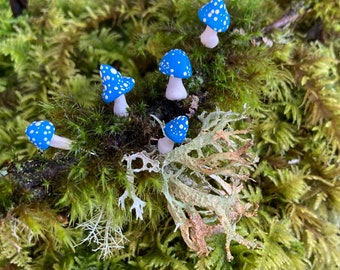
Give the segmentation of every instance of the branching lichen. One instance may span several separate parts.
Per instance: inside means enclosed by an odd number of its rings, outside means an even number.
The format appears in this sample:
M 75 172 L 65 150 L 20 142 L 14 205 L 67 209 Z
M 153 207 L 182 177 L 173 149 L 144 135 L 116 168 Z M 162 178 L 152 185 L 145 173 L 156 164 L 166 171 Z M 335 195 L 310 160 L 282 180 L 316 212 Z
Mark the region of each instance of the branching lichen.
M 163 192 L 167 200 L 169 210 L 187 245 L 201 255 L 206 255 L 210 252 L 205 238 L 218 233 L 223 233 L 227 236 L 225 246 L 229 262 L 233 258 L 230 251 L 230 244 L 232 240 L 248 247 L 256 248 L 259 244 L 245 239 L 236 232 L 236 224 L 243 216 L 250 217 L 256 215 L 257 205 L 250 211 L 251 205 L 241 201 L 239 194 L 243 187 L 243 182 L 249 179 L 249 174 L 257 160 L 256 156 L 250 150 L 253 140 L 248 130 L 233 130 L 230 123 L 246 119 L 245 113 L 240 114 L 229 112 L 216 111 L 207 115 L 203 113 L 199 118 L 202 123 L 201 131 L 197 137 L 176 148 L 164 156 L 155 156 L 151 159 L 151 155 L 145 152 L 137 153 L 129 156 L 125 155 L 123 160 L 127 161 L 127 176 L 130 183 L 134 182 L 134 172 L 146 171 L 153 172 L 161 172 L 164 180 L 163 185 Z M 136 209 L 137 218 L 142 219 L 143 202 L 136 196 L 132 184 L 129 188 L 129 195 L 134 201 L 134 206 L 130 210 Z M 138 158 L 142 159 L 143 165 L 139 168 L 132 168 L 132 161 Z M 120 203 L 124 208 L 124 201 L 127 196 L 127 190 L 120 199 Z
M 248 130 L 234 130 L 229 123 L 248 118 L 244 113 L 238 114 L 231 112 L 216 111 L 207 115 L 203 114 L 199 117 L 202 122 L 201 132 L 196 138 L 170 152 L 165 158 L 162 168 L 162 173 L 164 180 L 164 193 L 168 201 L 168 207 L 171 214 L 180 230 L 185 241 L 191 249 L 202 255 L 208 254 L 209 250 L 205 238 L 217 233 L 223 233 L 227 236 L 225 246 L 229 262 L 233 258 L 230 252 L 230 242 L 233 240 L 245 246 L 254 248 L 260 246 L 256 243 L 245 239 L 236 232 L 236 223 L 244 216 L 252 216 L 256 214 L 257 205 L 255 205 L 253 211 L 249 211 L 251 205 L 242 203 L 239 194 L 243 187 L 243 182 L 249 179 L 249 174 L 257 160 L 255 156 L 250 150 L 253 141 Z
M 78 224 L 77 228 L 79 228 L 87 232 L 87 236 L 77 245 L 80 245 L 86 242 L 95 244 L 97 246 L 92 250 L 96 252 L 99 251 L 99 258 L 104 259 L 111 258 L 115 250 L 124 248 L 124 245 L 127 239 L 123 234 L 122 228 L 114 223 L 114 217 L 108 217 L 106 212 L 102 209 L 97 211 L 91 218 L 82 223 Z
M 136 219 L 143 219 L 143 210 L 146 203 L 143 201 L 136 195 L 135 190 L 133 185 L 135 176 L 134 173 L 145 171 L 152 172 L 159 172 L 160 170 L 159 164 L 160 164 L 158 160 L 151 159 L 152 153 L 148 154 L 147 152 L 143 151 L 130 155 L 124 155 L 122 160 L 126 162 L 127 171 L 126 172 L 126 177 L 128 181 L 126 182 L 128 186 L 124 193 L 119 199 L 118 204 L 121 208 L 125 209 L 125 199 L 129 197 L 134 201 L 129 211 L 135 210 L 136 215 Z M 132 162 L 138 160 L 136 159 L 141 159 L 142 163 L 142 167 L 133 168 Z

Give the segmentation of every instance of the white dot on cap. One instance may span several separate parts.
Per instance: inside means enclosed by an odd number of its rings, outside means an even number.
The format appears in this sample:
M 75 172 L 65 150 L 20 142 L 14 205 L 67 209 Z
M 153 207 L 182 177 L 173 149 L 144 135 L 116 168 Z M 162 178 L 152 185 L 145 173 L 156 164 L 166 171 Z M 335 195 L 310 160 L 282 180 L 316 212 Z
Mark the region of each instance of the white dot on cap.
M 183 75 L 186 76 L 187 74 L 187 72 L 183 72 Z

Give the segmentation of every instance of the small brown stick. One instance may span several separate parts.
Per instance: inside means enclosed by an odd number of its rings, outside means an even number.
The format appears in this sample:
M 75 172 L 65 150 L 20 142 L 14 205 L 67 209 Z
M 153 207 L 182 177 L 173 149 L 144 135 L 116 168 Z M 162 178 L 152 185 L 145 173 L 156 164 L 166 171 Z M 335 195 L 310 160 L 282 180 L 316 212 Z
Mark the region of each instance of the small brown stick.
M 297 3 L 285 13 L 283 17 L 280 18 L 271 24 L 263 28 L 262 33 L 265 34 L 273 30 L 277 29 L 281 29 L 293 23 L 298 19 L 303 16 L 305 12 L 309 11 L 311 7 L 309 7 L 305 6 L 305 1 L 301 1 Z

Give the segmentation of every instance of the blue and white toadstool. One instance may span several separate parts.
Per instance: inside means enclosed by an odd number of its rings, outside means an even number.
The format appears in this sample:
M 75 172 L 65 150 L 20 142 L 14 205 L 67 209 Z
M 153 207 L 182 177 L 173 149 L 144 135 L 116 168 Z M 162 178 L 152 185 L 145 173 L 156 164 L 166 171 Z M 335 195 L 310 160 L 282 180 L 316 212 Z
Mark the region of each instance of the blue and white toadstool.
M 39 121 L 34 121 L 27 127 L 25 132 L 30 142 L 34 144 L 37 148 L 41 150 L 45 150 L 51 146 L 52 147 L 68 150 L 71 149 L 71 145 L 72 141 L 66 138 L 58 136 L 59 135 L 54 134 L 55 130 L 54 124 L 47 120 L 43 120 Z
M 190 61 L 186 53 L 179 49 L 172 49 L 163 56 L 159 65 L 159 71 L 164 74 L 170 77 L 166 90 L 166 94 L 165 95 L 168 100 L 181 100 L 187 98 L 187 92 L 183 84 L 182 79 L 184 78 L 188 78 L 192 76 L 192 69 Z
M 230 23 L 230 16 L 227 11 L 226 6 L 223 0 L 211 0 L 211 1 L 199 9 L 198 14 L 199 19 L 206 25 L 205 31 L 201 34 L 200 39 L 203 45 L 209 48 L 214 48 L 219 42 L 217 33 L 221 32 L 225 32 L 229 27 Z
M 100 74 L 102 82 L 104 89 L 103 88 L 102 98 L 105 103 L 109 103 L 114 101 L 114 114 L 120 116 L 128 116 L 127 108 L 129 107 L 127 103 L 125 98 L 125 94 L 129 92 L 134 88 L 135 82 L 133 78 L 129 77 L 123 77 L 116 69 L 111 66 L 103 63 L 100 67 Z
M 162 138 L 158 140 L 158 149 L 161 154 L 164 154 L 169 152 L 173 149 L 174 145 L 174 143 L 181 143 L 185 140 L 188 128 L 188 117 L 186 116 L 178 116 L 166 124 L 163 130 L 164 132 L 165 137 Z

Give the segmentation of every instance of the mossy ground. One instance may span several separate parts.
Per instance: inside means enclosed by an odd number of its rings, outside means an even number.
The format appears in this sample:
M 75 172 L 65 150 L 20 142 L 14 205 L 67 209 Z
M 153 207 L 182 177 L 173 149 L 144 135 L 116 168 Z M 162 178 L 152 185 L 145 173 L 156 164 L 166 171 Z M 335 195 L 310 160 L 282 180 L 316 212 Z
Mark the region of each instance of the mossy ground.
M 219 34 L 220 42 L 217 48 L 207 49 L 200 44 L 199 37 L 204 28 L 197 16 L 197 10 L 207 1 L 172 0 L 147 1 L 141 0 L 70 1 L 31 0 L 21 16 L 13 17 L 8 0 L 0 0 L 1 23 L 0 28 L 0 231 L 0 267 L 12 269 L 143 269 L 286 269 L 337 269 L 340 265 L 339 213 L 340 209 L 340 168 L 339 164 L 340 132 L 339 99 L 340 7 L 337 0 L 288 1 L 260 0 L 228 1 L 227 6 L 232 19 L 228 32 Z M 196 96 L 200 102 L 190 121 L 189 139 L 199 135 L 201 124 L 197 116 L 203 112 L 226 111 L 242 112 L 246 103 L 248 119 L 233 125 L 234 130 L 248 128 L 254 139 L 253 151 L 259 158 L 256 170 L 249 175 L 254 180 L 247 183 L 242 192 L 245 201 L 259 204 L 258 216 L 240 219 L 236 231 L 245 238 L 255 239 L 263 244 L 262 249 L 249 249 L 235 242 L 230 248 L 235 260 L 227 262 L 223 238 L 216 235 L 206 240 L 214 248 L 209 256 L 200 257 L 186 246 L 167 208 L 167 202 L 162 192 L 163 180 L 160 173 L 144 171 L 135 175 L 135 194 L 146 203 L 142 221 L 136 219 L 129 200 L 125 210 L 118 207 L 118 199 L 129 186 L 126 176 L 126 164 L 122 162 L 123 155 L 144 151 L 151 151 L 163 133 L 151 114 L 166 122 L 178 115 L 188 113 Z M 164 97 L 167 78 L 158 71 L 158 63 L 164 53 L 173 48 L 183 49 L 190 57 L 194 75 L 183 82 L 192 98 L 177 102 L 167 101 Z M 112 104 L 104 104 L 101 99 L 102 88 L 98 70 L 101 63 L 107 63 L 117 68 L 123 75 L 134 77 L 137 86 L 126 97 L 130 107 L 129 118 L 120 118 L 113 115 Z M 127 240 L 122 249 L 112 249 L 113 257 L 99 260 L 100 251 L 95 243 L 78 245 L 87 234 L 78 224 L 85 224 L 105 208 L 105 217 L 101 221 L 105 232 L 105 220 L 121 228 Z M 41 154 L 25 137 L 25 128 L 32 120 L 47 119 L 55 123 L 57 134 L 71 139 L 76 143 L 70 152 L 50 149 Z M 269 29 L 279 18 L 286 20 L 282 27 Z

